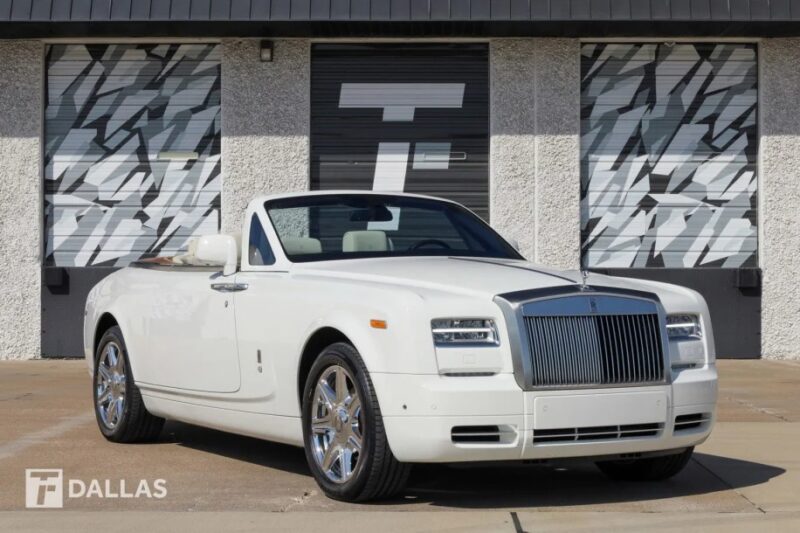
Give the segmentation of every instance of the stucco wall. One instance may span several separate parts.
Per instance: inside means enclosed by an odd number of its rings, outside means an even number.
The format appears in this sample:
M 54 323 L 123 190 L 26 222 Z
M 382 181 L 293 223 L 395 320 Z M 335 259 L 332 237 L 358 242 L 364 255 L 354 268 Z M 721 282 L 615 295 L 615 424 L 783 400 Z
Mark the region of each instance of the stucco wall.
M 274 42 L 274 62 L 259 61 L 259 40 L 225 40 L 223 44 L 222 75 L 222 231 L 234 231 L 239 229 L 243 213 L 249 200 L 257 194 L 307 190 L 309 181 L 309 70 L 310 50 L 308 40 L 279 40 Z
M 578 268 L 580 260 L 579 161 L 579 94 L 580 90 L 579 41 L 574 39 L 500 39 L 491 42 L 491 224 L 506 236 L 517 240 L 523 253 L 527 258 L 546 265 L 564 268 Z
M 763 272 L 762 328 L 762 352 L 764 357 L 800 359 L 800 290 L 797 283 L 800 278 L 800 165 L 800 72 L 797 67 L 800 62 L 800 39 L 770 39 L 763 41 L 760 50 L 761 73 L 760 108 L 761 113 L 760 212 L 759 220 L 761 225 L 760 259 Z
M 536 104 L 536 248 L 535 261 L 550 266 L 574 270 L 580 266 L 580 159 L 579 148 L 580 126 L 580 45 L 578 39 L 535 39 L 534 43 L 537 68 L 535 82 Z
M 4 68 L 0 79 L 0 184 L 0 272 L 4 273 L 0 289 L 0 359 L 30 358 L 40 355 L 41 305 L 40 301 L 41 251 L 41 194 L 40 147 L 43 49 L 41 43 L 29 41 L 0 41 L 0 64 Z
M 527 39 L 492 40 L 490 47 L 491 82 L 490 111 L 491 122 L 490 163 L 490 224 L 506 237 L 517 241 L 524 256 L 532 260 L 535 255 L 535 210 L 534 206 L 536 145 L 534 131 L 536 119 L 535 114 L 535 94 L 533 81 L 536 75 L 536 69 L 534 41 Z

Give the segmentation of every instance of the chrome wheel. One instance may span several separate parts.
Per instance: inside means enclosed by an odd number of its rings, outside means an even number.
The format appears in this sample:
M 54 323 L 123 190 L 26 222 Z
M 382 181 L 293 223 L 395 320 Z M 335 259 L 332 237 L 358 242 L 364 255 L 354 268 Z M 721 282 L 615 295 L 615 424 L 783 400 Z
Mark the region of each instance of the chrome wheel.
M 125 405 L 126 381 L 124 355 L 118 344 L 109 341 L 105 346 L 98 362 L 95 380 L 95 404 L 103 424 L 110 429 L 115 428 L 121 419 Z
M 360 459 L 364 430 L 361 401 L 358 395 L 354 379 L 344 367 L 336 365 L 326 368 L 322 373 L 315 387 L 310 424 L 313 457 L 325 476 L 331 481 L 337 483 L 344 483 L 352 477 Z

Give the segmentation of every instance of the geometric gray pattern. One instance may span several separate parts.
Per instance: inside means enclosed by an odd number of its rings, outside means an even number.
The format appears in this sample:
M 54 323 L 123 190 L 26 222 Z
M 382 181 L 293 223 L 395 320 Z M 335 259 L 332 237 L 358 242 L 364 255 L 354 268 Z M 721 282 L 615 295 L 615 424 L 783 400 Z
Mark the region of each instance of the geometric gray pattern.
M 94 266 L 124 266 L 139 259 L 174 254 L 194 235 L 218 232 L 220 220 L 221 163 L 220 156 L 220 47 L 214 44 L 136 44 L 48 45 L 46 63 L 45 158 L 45 265 L 73 267 Z
M 668 44 L 603 43 L 582 45 L 581 88 L 581 192 L 582 254 L 584 267 L 655 267 L 676 268 L 707 267 L 728 268 L 757 267 L 757 45 L 728 43 Z

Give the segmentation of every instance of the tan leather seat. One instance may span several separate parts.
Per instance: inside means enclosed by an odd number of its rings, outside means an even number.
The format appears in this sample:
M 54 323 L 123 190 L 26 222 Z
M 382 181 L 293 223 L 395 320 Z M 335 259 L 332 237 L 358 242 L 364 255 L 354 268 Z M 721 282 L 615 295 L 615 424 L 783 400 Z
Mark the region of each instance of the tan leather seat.
M 191 237 L 187 243 L 187 250 L 185 253 L 176 255 L 171 258 L 171 262 L 176 265 L 193 265 L 195 261 L 195 254 L 197 247 L 198 237 Z
M 322 253 L 322 248 L 321 243 L 318 239 L 307 237 L 286 237 L 281 241 L 287 254 L 292 255 L 305 255 Z
M 344 234 L 342 241 L 342 252 L 386 252 L 389 248 L 389 243 L 385 232 L 378 230 L 363 230 L 361 231 L 351 231 Z

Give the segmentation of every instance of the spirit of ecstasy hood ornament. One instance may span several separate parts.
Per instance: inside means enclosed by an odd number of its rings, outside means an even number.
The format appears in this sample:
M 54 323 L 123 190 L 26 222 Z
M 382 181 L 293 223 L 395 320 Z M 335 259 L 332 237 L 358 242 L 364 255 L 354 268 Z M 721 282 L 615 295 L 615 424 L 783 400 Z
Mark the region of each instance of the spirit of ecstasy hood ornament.
M 580 271 L 581 279 L 580 285 L 579 289 L 583 291 L 589 289 L 589 287 L 587 283 L 589 274 L 590 273 L 586 270 L 582 270 Z

